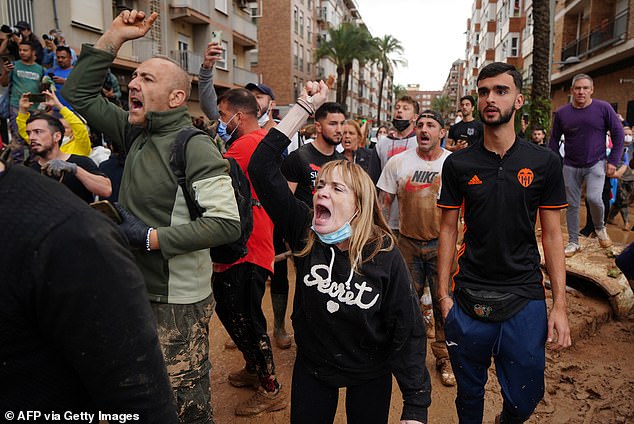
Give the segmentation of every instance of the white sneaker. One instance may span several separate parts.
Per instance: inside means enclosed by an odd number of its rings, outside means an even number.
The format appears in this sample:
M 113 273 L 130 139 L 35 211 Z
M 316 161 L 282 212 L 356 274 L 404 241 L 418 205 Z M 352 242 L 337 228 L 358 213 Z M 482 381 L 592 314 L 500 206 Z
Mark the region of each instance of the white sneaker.
M 580 244 L 569 242 L 565 248 L 564 252 L 566 257 L 571 257 L 581 250 Z
M 597 237 L 599 241 L 599 243 L 602 248 L 606 248 L 610 247 L 614 244 L 613 243 L 608 235 L 606 227 L 604 227 L 600 230 L 596 230 Z

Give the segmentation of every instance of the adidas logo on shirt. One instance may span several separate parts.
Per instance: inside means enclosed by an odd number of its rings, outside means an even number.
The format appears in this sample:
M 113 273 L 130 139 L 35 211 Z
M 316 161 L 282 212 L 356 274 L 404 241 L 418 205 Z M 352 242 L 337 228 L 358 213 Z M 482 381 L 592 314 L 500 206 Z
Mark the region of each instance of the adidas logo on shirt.
M 482 184 L 482 182 L 478 176 L 476 175 L 475 175 L 469 180 L 468 185 L 475 185 Z

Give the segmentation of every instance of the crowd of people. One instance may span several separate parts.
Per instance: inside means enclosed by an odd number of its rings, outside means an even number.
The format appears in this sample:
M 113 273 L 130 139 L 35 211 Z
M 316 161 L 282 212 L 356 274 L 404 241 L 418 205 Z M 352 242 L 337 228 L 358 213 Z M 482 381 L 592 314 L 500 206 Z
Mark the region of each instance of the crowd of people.
M 54 30 L 42 45 L 26 22 L 18 22 L 19 33 L 0 33 L 0 55 L 16 55 L 4 63 L 0 84 L 8 86 L 10 143 L 7 138 L 0 163 L 0 203 L 10 231 L 0 232 L 0 263 L 5 276 L 0 287 L 0 339 L 12 341 L 0 348 L 0 380 L 12 382 L 0 390 L 0 406 L 29 409 L 70 409 L 139 415 L 148 422 L 212 423 L 209 345 L 209 325 L 214 309 L 230 337 L 224 346 L 240 350 L 245 365 L 226 376 L 232 386 L 254 390 L 252 396 L 234 406 L 236 416 L 254 416 L 290 407 L 291 423 L 333 423 L 341 387 L 346 389 L 345 411 L 349 422 L 387 423 L 394 376 L 403 396 L 401 424 L 427 423 L 434 375 L 443 386 L 457 386 L 456 411 L 461 423 L 482 423 L 486 380 L 493 357 L 504 402 L 496 423 L 525 423 L 543 397 L 546 347 L 557 350 L 571 346 L 565 295 L 565 258 L 580 252 L 578 214 L 583 180 L 594 232 L 601 247 L 612 246 L 605 223 L 621 214 L 626 230 L 634 176 L 626 153 L 633 136 L 608 103 L 592 98 L 593 78 L 581 73 L 572 80 L 572 103 L 557 110 L 547 147 L 545 129 L 523 127 L 521 137 L 515 133 L 515 117 L 524 105 L 521 74 L 511 65 L 495 62 L 479 71 L 477 95 L 460 99 L 461 120 L 448 128 L 440 112 L 420 109 L 416 100 L 406 95 L 396 101 L 390 126 L 378 127 L 374 142 L 369 142 L 367 123 L 349 119 L 343 106 L 330 101 L 327 83 L 309 81 L 283 119 L 274 119 L 275 93 L 264 82 L 215 93 L 214 64 L 222 58 L 222 46 L 214 41 L 206 46 L 199 74 L 199 99 L 204 116 L 192 118 L 186 106 L 191 93 L 190 76 L 176 63 L 162 56 L 143 61 L 132 74 L 126 107 L 121 107 L 119 86 L 109 69 L 123 43 L 145 36 L 159 15 L 126 9 L 93 45 L 85 44 L 78 56 Z M 241 201 L 236 172 L 248 181 L 250 230 L 244 255 L 231 263 L 211 262 L 210 249 L 236 242 L 243 235 Z M 296 285 L 291 314 L 296 352 L 291 388 L 283 387 L 276 375 L 273 345 L 288 350 L 294 342 L 285 322 L 290 284 Z M 552 288 L 552 306 L 548 311 L 535 229 L 539 217 L 546 268 Z M 175 166 L 175 139 L 194 126 L 198 128 L 185 143 L 181 173 Z M 273 340 L 269 337 L 262 307 L 268 280 L 273 308 Z M 607 178 L 618 178 L 616 202 L 605 207 L 602 197 Z M 617 262 L 631 278 L 631 246 Z M 568 243 L 565 248 L 559 215 L 567 207 Z M 425 367 L 428 337 L 435 360 L 435 374 Z M 422 299 L 430 293 L 433 321 L 424 319 Z M 288 281 L 288 263 L 295 267 L 296 281 Z

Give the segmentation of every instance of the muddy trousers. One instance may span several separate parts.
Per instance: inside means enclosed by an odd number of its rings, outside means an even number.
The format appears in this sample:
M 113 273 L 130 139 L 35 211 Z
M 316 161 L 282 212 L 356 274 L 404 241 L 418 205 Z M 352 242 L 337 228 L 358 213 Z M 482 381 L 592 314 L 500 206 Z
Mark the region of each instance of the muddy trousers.
M 502 390 L 504 414 L 511 423 L 521 423 L 528 419 L 544 394 L 545 345 L 547 333 L 547 316 L 545 300 L 532 300 L 514 316 L 506 321 L 494 323 L 484 322 L 470 317 L 455 303 L 447 316 L 445 324 L 445 334 L 452 366 L 457 382 L 456 406 L 460 424 L 482 423 L 484 408 L 485 385 L 488 378 L 488 371 L 493 355 L 498 380 Z
M 428 285 L 432 296 L 432 305 L 434 316 L 435 338 L 431 343 L 431 348 L 438 365 L 448 358 L 448 354 L 445 339 L 444 324 L 438 300 L 437 273 L 438 240 L 422 241 L 406 237 L 401 234 L 398 238 L 398 246 L 405 260 L 411 275 L 413 286 L 419 299 L 423 294 L 425 286 Z
M 169 304 L 152 302 L 151 305 L 157 321 L 158 337 L 164 357 L 169 377 L 177 404 L 179 423 L 213 423 L 213 412 L 211 404 L 210 379 L 209 374 L 211 367 L 209 359 L 209 324 L 213 311 L 213 299 L 211 295 L 207 298 L 194 304 Z
M 270 273 L 266 269 L 251 263 L 241 263 L 231 267 L 226 272 L 213 273 L 213 290 L 216 303 L 216 312 L 221 322 L 245 358 L 247 371 L 256 372 L 261 382 L 268 380 L 270 376 L 275 374 L 275 370 L 270 340 L 267 334 L 267 323 L 261 306 L 265 288 L 265 283 Z
M 298 352 L 295 362 L 292 380 L 291 403 L 291 424 L 324 424 L 333 423 L 337 409 L 339 397 L 339 388 L 325 383 L 316 378 Z M 363 383 L 346 386 L 346 415 L 348 424 L 388 423 L 392 384 L 392 374 L 388 372 L 383 375 Z

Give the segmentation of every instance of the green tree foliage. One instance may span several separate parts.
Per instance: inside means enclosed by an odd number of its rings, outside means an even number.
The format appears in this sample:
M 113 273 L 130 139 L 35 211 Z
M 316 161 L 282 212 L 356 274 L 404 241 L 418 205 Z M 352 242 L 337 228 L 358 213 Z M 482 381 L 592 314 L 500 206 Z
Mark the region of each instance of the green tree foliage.
M 391 66 L 406 65 L 407 63 L 405 59 L 400 56 L 404 54 L 404 50 L 400 41 L 390 35 L 385 35 L 381 38 L 375 38 L 375 45 L 378 53 L 377 62 L 380 68 L 381 75 L 379 88 L 376 123 L 380 125 L 380 120 L 383 96 L 383 90 L 386 78 L 390 70 Z

